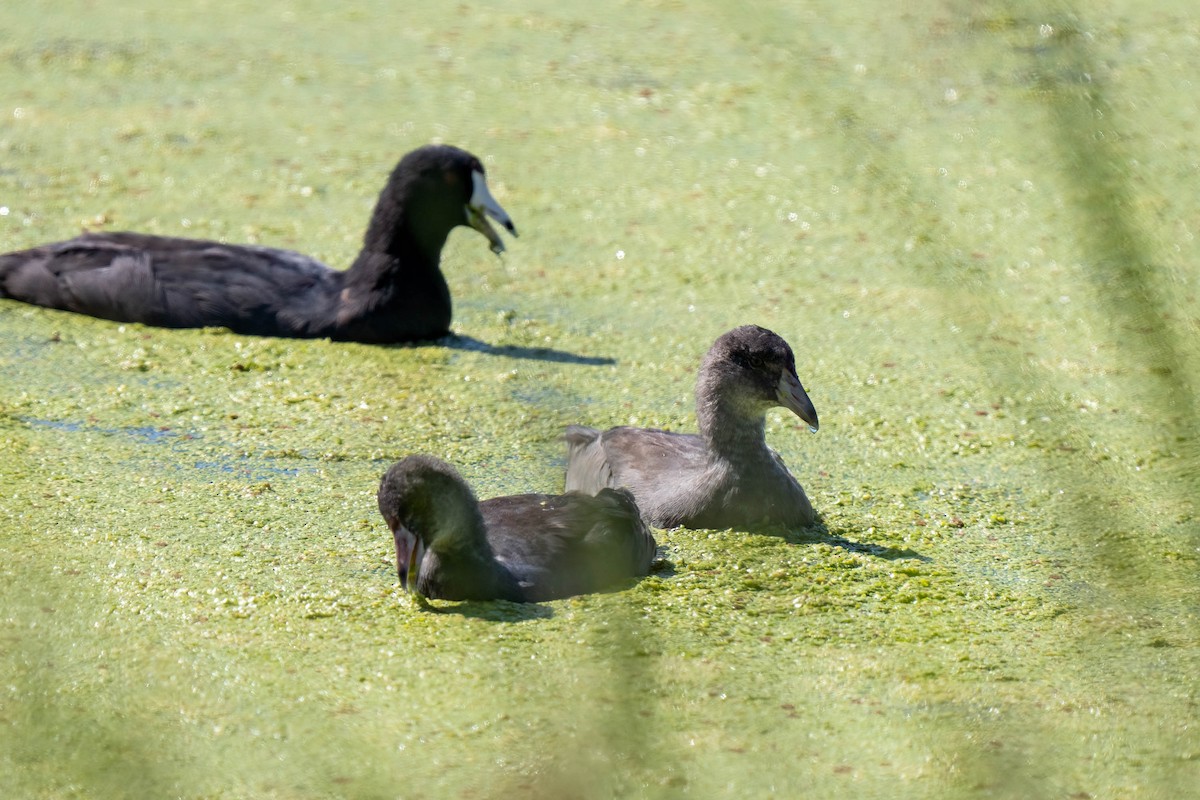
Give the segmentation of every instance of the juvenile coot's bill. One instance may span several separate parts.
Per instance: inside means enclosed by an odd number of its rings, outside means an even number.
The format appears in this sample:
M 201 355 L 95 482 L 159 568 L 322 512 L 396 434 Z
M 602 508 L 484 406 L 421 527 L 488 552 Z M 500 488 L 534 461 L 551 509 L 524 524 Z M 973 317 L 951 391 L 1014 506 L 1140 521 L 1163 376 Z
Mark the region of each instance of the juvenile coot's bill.
M 490 217 L 515 236 L 517 232 L 509 216 L 489 193 L 481 161 L 461 148 L 432 144 L 408 153 L 395 167 L 374 208 L 360 253 L 348 270 L 338 271 L 297 252 L 254 245 L 239 245 L 128 232 L 88 233 L 73 239 L 0 256 L 0 297 L 112 320 L 172 328 L 224 327 L 241 334 L 385 343 L 432 339 L 448 334 L 451 317 L 451 294 L 439 266 L 442 248 L 452 228 L 466 224 L 484 234 L 496 254 L 504 250 L 503 242 L 485 217 Z
M 561 495 L 528 494 L 498 497 L 480 502 L 452 465 L 431 456 L 413 455 L 393 465 L 383 477 L 378 493 L 379 510 L 393 533 L 397 558 L 397 571 L 402 587 L 432 599 L 537 602 L 604 590 L 648 572 L 656 551 L 656 542 L 643 523 L 630 493 L 606 488 L 595 496 L 574 492 Z
M 754 530 L 781 527 L 807 527 L 815 521 L 815 513 L 802 487 L 788 471 L 781 458 L 764 443 L 765 413 L 777 405 L 791 410 L 815 432 L 819 425 L 817 413 L 797 376 L 792 348 L 777 334 L 757 326 L 740 326 L 718 338 L 702 361 L 695 389 L 699 435 L 620 426 L 603 432 L 574 424 L 567 428 L 568 459 L 565 488 L 594 494 L 606 487 L 624 487 L 632 493 L 646 521 L 652 526 Z

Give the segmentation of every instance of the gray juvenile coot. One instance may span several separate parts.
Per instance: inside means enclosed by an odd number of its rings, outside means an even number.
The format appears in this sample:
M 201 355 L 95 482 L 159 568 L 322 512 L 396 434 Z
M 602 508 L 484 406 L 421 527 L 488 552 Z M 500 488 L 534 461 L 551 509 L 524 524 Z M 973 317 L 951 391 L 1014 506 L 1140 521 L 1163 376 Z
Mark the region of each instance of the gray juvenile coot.
M 752 530 L 782 526 L 801 527 L 812 525 L 816 516 L 804 491 L 775 452 L 766 445 L 764 435 L 766 410 L 779 405 L 791 410 L 815 432 L 819 425 L 817 413 L 797 376 L 792 348 L 777 334 L 757 326 L 739 326 L 718 338 L 702 361 L 695 389 L 699 435 L 619 426 L 603 432 L 577 425 L 567 427 L 568 459 L 565 488 L 592 493 L 607 487 L 626 487 L 632 492 L 646 522 L 657 527 L 728 528 Z
M 436 338 L 448 333 L 451 316 L 450 292 L 439 267 L 441 249 L 454 226 L 469 225 L 487 237 L 495 253 L 503 252 L 503 242 L 484 216 L 490 216 L 515 236 L 513 221 L 489 193 L 480 161 L 470 153 L 452 146 L 430 145 L 410 152 L 395 167 L 375 206 L 361 251 L 348 271 L 338 271 L 302 254 L 280 249 L 131 233 L 89 233 L 70 240 L 0 256 L 0 297 L 112 320 L 175 328 L 221 326 L 242 334 L 386 343 Z
M 384 475 L 378 493 L 379 510 L 395 536 L 398 575 L 402 586 L 431 599 L 537 602 L 601 590 L 648 572 L 656 551 L 656 542 L 643 523 L 632 497 L 627 491 L 606 489 L 594 496 L 577 493 L 558 495 L 531 494 L 497 497 L 480 502 L 452 465 L 431 456 L 413 455 L 393 465 Z

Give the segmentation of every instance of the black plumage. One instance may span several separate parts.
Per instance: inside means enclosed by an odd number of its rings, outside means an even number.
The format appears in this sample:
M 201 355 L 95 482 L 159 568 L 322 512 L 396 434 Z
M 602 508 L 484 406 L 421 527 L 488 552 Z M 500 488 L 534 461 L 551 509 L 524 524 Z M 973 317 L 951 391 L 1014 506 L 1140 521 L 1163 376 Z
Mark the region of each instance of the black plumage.
M 85 234 L 69 240 L 0 256 L 0 297 L 112 320 L 173 328 L 224 327 L 241 334 L 387 343 L 437 338 L 450 332 L 451 294 L 439 266 L 441 250 L 452 228 L 467 224 L 484 234 L 497 254 L 505 247 L 484 216 L 488 215 L 516 236 L 512 221 L 488 191 L 481 162 L 468 152 L 449 146 L 431 144 L 408 153 L 395 167 L 374 208 L 361 250 L 349 270 L 337 271 L 307 256 L 282 249 L 125 232 Z
M 646 521 L 652 526 L 754 530 L 778 527 L 805 527 L 815 522 L 815 513 L 804 491 L 777 454 L 765 444 L 765 411 L 774 406 L 786 407 L 817 431 L 818 415 L 797 376 L 792 350 L 780 336 L 758 326 L 741 326 L 719 337 L 702 360 L 695 390 L 699 435 L 620 426 L 603 432 L 577 425 L 569 426 L 565 436 L 568 446 L 566 489 L 594 493 L 606 487 L 625 487 L 632 493 Z
M 413 455 L 393 465 L 383 477 L 378 493 L 379 510 L 393 533 L 397 557 L 397 570 L 402 586 L 431 599 L 539 602 L 612 588 L 628 578 L 647 574 L 657 547 L 629 492 L 607 489 L 594 496 L 577 493 L 561 495 L 528 494 L 498 497 L 480 502 L 452 465 L 431 456 Z

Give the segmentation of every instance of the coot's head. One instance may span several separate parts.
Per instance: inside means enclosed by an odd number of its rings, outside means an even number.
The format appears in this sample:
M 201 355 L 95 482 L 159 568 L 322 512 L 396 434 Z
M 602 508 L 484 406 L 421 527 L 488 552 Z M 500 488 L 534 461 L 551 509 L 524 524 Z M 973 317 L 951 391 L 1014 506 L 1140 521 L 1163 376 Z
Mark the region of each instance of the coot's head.
M 423 557 L 427 550 L 437 551 L 477 532 L 480 518 L 477 499 L 467 484 L 452 466 L 432 456 L 414 455 L 397 462 L 384 474 L 377 496 L 379 510 L 393 534 L 396 546 L 398 576 L 405 591 L 418 585 Z
M 459 225 L 468 225 L 483 234 L 489 241 L 491 250 L 499 255 L 505 248 L 499 235 L 488 221 L 488 216 L 515 237 L 517 232 L 509 215 L 492 196 L 487 186 L 484 168 L 479 159 L 467 151 L 448 145 L 426 145 L 405 155 L 395 169 L 385 193 L 395 205 L 404 210 L 411 232 L 426 250 L 439 252 L 450 230 Z
M 757 415 L 776 405 L 792 410 L 815 433 L 819 427 L 818 415 L 796 373 L 794 354 L 784 339 L 771 331 L 755 325 L 747 325 L 733 329 L 718 338 L 704 358 L 698 379 L 698 395 L 704 391 L 721 397 L 722 401 L 740 409 L 747 415 Z

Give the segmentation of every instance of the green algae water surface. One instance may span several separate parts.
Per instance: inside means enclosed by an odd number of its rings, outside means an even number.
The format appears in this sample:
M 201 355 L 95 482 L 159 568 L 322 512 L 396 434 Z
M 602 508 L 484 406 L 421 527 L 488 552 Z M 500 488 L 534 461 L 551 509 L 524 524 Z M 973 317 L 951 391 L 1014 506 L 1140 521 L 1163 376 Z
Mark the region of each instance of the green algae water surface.
M 11 3 L 0 7 L 0 243 L 4 252 L 96 229 L 130 229 L 296 248 L 340 267 L 350 262 L 385 174 L 403 152 L 430 140 L 458 144 L 484 157 L 493 191 L 523 231 L 501 261 L 468 232 L 453 234 L 443 258 L 460 338 L 421 347 L 374 347 L 125 326 L 0 300 L 0 787 L 6 797 L 584 797 L 1179 798 L 1199 785 L 1196 416 L 1197 39 L 1200 22 L 1192 3 L 1011 4 L 649 3 L 512 2 L 403 8 L 296 0 L 261 4 Z M 782 409 L 768 415 L 767 434 L 824 516 L 823 528 L 764 536 L 735 531 L 665 531 L 655 573 L 621 591 L 529 607 L 500 603 L 418 605 L 400 593 L 374 494 L 380 474 L 400 455 L 428 451 L 454 462 L 482 495 L 561 489 L 565 423 L 695 428 L 691 388 L 698 359 L 721 331 L 753 321 L 786 337 L 823 423 L 815 436 Z

